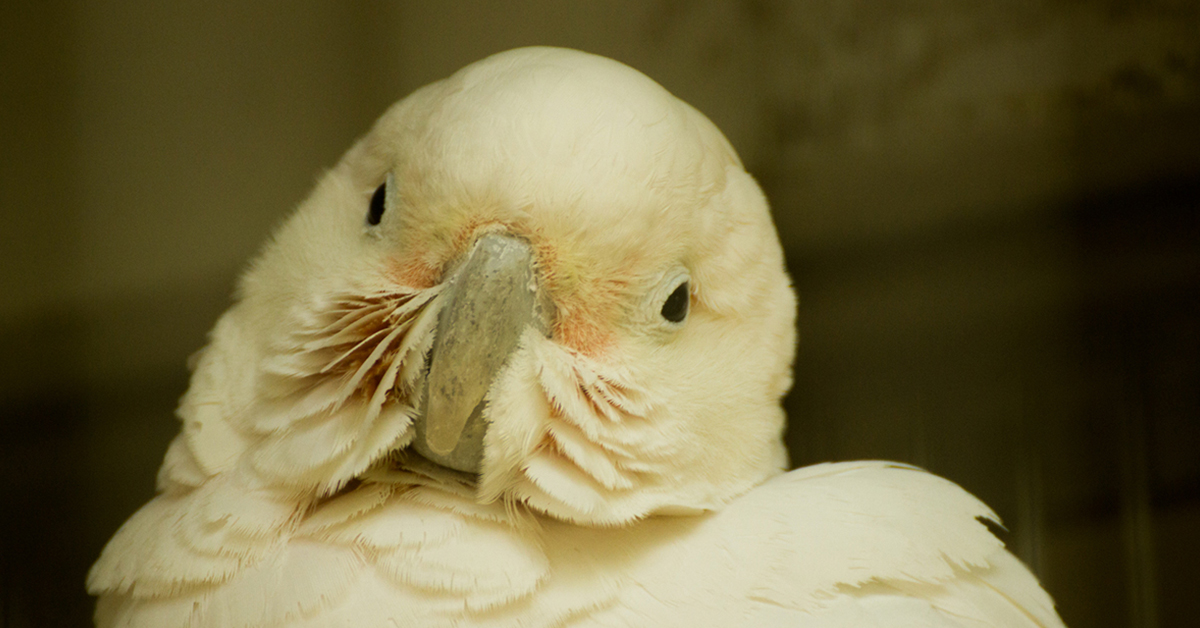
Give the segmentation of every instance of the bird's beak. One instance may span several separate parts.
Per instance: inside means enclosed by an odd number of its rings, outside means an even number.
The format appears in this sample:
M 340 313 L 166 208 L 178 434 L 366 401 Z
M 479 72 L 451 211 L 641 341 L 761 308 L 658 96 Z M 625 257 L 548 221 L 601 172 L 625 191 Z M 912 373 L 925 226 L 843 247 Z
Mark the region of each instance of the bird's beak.
M 478 473 L 482 465 L 484 436 L 488 426 L 483 416 L 485 395 L 517 346 L 525 330 L 532 325 L 544 334 L 548 328 L 547 314 L 539 296 L 532 246 L 520 239 L 506 234 L 488 234 L 479 238 L 465 260 L 448 279 L 439 298 L 444 299 L 430 356 L 423 405 L 415 420 L 416 434 L 412 446 L 421 455 L 440 465 L 469 473 Z

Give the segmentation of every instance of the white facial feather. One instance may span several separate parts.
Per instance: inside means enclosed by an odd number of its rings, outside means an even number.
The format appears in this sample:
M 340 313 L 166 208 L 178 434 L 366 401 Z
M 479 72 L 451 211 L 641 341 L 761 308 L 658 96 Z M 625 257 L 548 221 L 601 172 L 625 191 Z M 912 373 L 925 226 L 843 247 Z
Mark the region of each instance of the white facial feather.
M 789 383 L 794 303 L 766 202 L 722 136 L 703 116 L 642 75 L 609 59 L 556 49 L 527 49 L 497 55 L 423 89 L 393 107 L 326 177 L 256 261 L 242 282 L 239 302 L 226 316 L 201 361 L 183 411 L 186 431 L 232 432 L 235 437 L 189 440 L 195 460 L 223 460 L 207 471 L 250 470 L 259 482 L 303 493 L 329 494 L 409 444 L 439 303 L 437 291 L 479 234 L 500 231 L 528 240 L 538 253 L 537 269 L 555 317 L 550 338 L 530 334 L 491 393 L 480 497 L 529 503 L 553 516 L 584 522 L 620 523 L 658 511 L 711 509 L 781 470 L 779 400 Z M 673 328 L 662 321 L 663 283 L 689 277 L 692 305 L 687 320 Z M 364 220 L 372 194 L 391 174 L 387 207 L 377 227 Z M 252 372 L 222 381 L 207 371 L 217 362 L 255 365 Z M 227 399 L 216 418 L 192 400 L 198 396 Z

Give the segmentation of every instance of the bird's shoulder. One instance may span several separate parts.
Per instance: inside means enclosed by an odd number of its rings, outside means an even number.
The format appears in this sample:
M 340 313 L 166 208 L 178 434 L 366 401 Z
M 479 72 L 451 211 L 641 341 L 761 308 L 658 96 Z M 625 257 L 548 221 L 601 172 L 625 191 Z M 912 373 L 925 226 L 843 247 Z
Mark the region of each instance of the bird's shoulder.
M 92 573 L 92 591 L 105 594 L 97 610 L 101 625 L 160 626 L 225 625 L 264 626 L 388 625 L 586 626 L 843 625 L 1061 625 L 1035 579 L 978 520 L 994 514 L 955 484 L 911 467 L 880 462 L 817 465 L 779 475 L 716 511 L 696 516 L 658 516 L 618 527 L 589 527 L 518 515 L 502 504 L 475 504 L 467 495 L 437 488 L 368 484 L 303 515 L 283 503 L 226 483 L 207 484 L 186 495 L 161 495 L 129 521 Z
M 656 625 L 794 625 L 803 619 L 814 625 L 979 625 L 1060 626 L 1051 601 L 1025 567 L 989 531 L 982 519 L 996 519 L 990 509 L 954 483 L 908 465 L 870 461 L 816 465 L 781 474 L 727 505 L 723 510 L 700 517 L 653 517 L 628 530 L 556 529 L 548 546 L 552 571 L 560 564 L 592 561 L 618 591 L 606 609 L 582 621 L 581 625 L 643 625 L 648 618 Z

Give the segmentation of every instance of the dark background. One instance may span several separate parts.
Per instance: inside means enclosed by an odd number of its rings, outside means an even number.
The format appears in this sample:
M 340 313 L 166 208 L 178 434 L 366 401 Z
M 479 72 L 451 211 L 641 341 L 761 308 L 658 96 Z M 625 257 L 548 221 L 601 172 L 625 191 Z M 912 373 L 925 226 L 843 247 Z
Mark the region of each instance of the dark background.
M 957 481 L 992 505 L 1008 524 L 1010 547 L 1037 571 L 1070 626 L 1192 626 L 1200 614 L 1200 135 L 1200 10 L 1195 2 L 822 0 L 427 3 L 237 1 L 88 3 L 7 1 L 0 28 L 0 613 L 2 627 L 87 625 L 92 602 L 83 591 L 84 572 L 117 526 L 153 493 L 154 472 L 177 425 L 171 411 L 187 384 L 186 360 L 226 305 L 239 267 L 342 152 L 392 101 L 485 55 L 521 44 L 567 45 L 610 56 L 638 68 L 711 117 L 729 136 L 771 199 L 800 298 L 800 342 L 788 437 L 796 464 L 865 457 L 910 461 Z

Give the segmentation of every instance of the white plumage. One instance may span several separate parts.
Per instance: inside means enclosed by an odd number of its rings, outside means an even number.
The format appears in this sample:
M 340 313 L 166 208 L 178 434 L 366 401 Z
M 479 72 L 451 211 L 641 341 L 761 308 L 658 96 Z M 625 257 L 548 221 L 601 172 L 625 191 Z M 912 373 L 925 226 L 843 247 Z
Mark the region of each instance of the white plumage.
M 616 62 L 566 49 L 530 48 L 495 55 L 419 91 L 394 106 L 321 182 L 243 277 L 237 303 L 218 321 L 179 409 L 184 428 L 169 448 L 159 478 L 159 494 L 120 528 L 88 576 L 99 626 L 195 627 L 342 626 L 1060 626 L 1051 601 L 1028 572 L 978 520 L 995 515 L 956 485 L 910 467 L 874 462 L 819 465 L 785 473 L 780 399 L 790 385 L 795 302 L 766 202 L 725 139 L 706 118 L 642 75 Z

